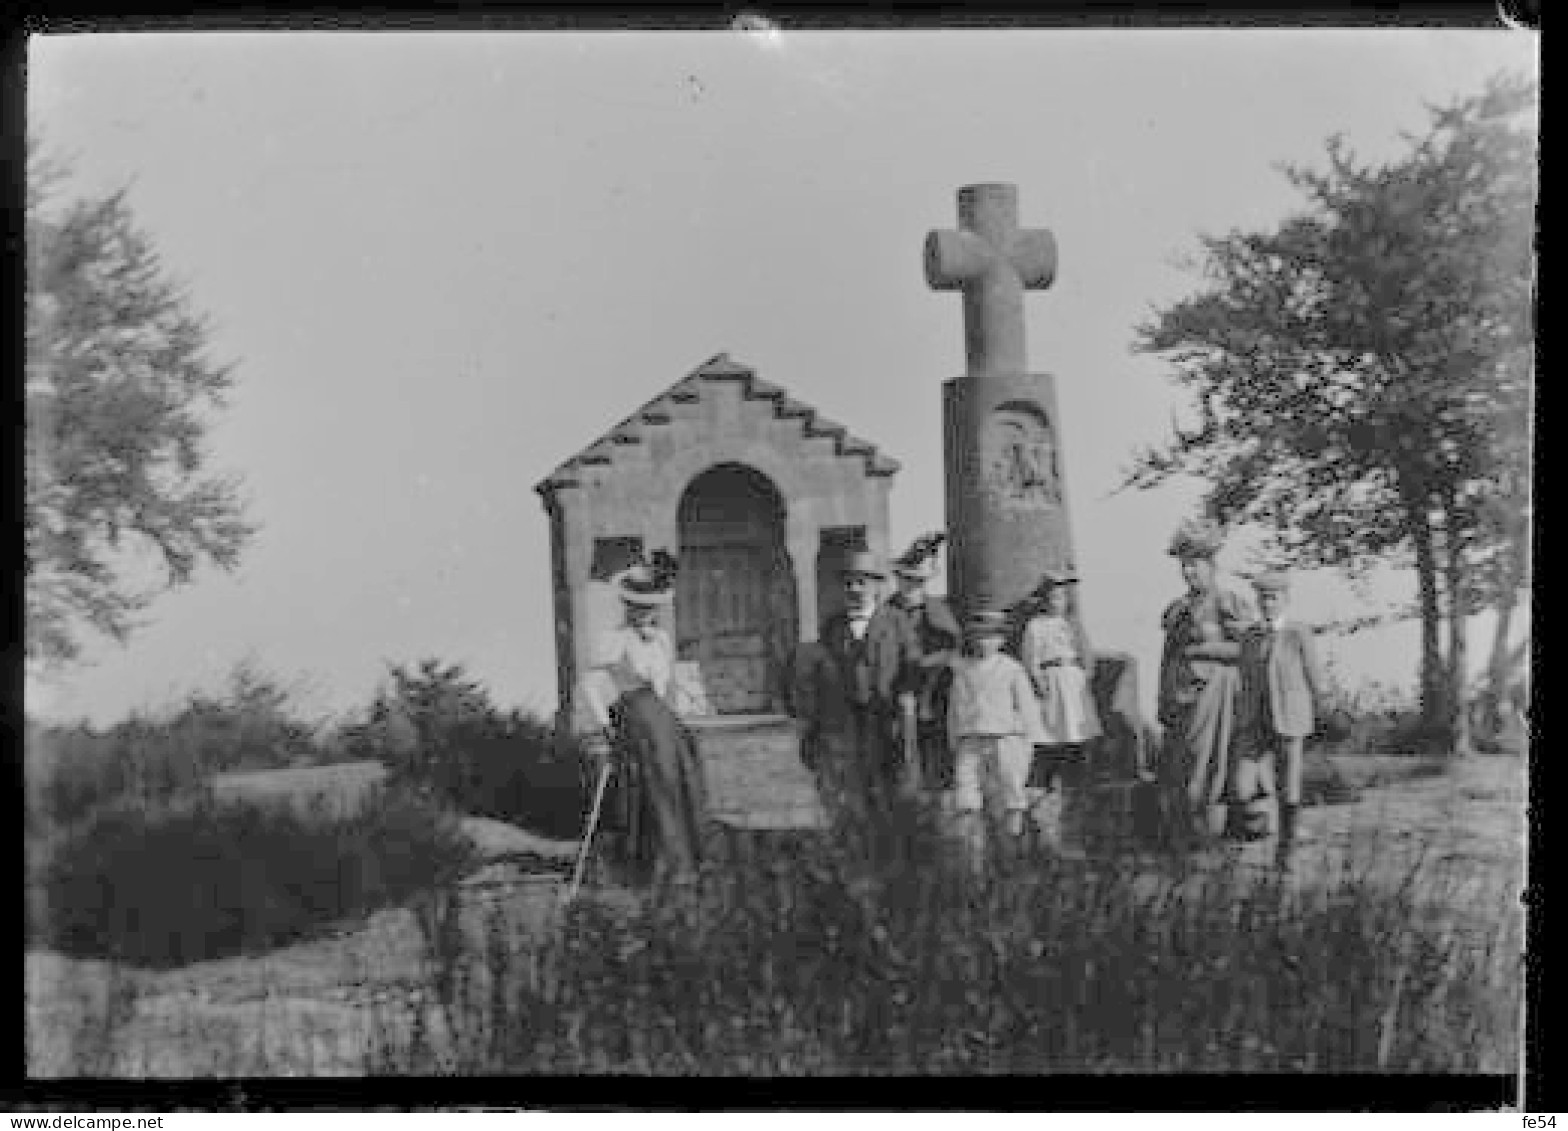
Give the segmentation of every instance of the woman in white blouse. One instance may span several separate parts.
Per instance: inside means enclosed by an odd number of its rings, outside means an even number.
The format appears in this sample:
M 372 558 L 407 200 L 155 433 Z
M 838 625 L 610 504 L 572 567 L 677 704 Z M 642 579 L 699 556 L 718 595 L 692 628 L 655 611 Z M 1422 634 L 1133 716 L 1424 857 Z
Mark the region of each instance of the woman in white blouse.
M 606 796 L 605 813 L 620 835 L 622 860 L 637 881 L 688 874 L 701 862 L 706 801 L 702 768 L 693 738 L 667 704 L 674 661 L 674 649 L 668 633 L 659 626 L 659 610 L 670 605 L 673 560 L 665 558 L 663 571 L 641 566 L 625 571 L 618 580 L 626 623 L 603 634 L 596 647 L 595 668 L 601 674 L 601 699 L 614 697 L 594 710 L 613 738 L 614 791 Z
M 628 599 L 623 596 L 625 603 L 625 624 L 602 634 L 596 648 L 596 665 L 608 671 L 621 691 L 646 684 L 662 699 L 667 699 L 674 661 L 674 649 L 669 635 L 658 623 L 658 604 L 647 603 L 639 596 Z

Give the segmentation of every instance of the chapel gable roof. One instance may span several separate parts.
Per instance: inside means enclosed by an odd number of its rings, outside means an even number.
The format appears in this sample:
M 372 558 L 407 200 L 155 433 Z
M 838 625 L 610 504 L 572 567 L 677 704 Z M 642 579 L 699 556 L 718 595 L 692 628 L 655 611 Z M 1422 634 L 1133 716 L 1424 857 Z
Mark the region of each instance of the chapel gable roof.
M 580 471 L 585 467 L 613 465 L 617 452 L 642 443 L 650 430 L 672 423 L 674 405 L 698 402 L 715 383 L 739 382 L 743 400 L 765 403 L 777 419 L 798 421 L 806 436 L 832 438 L 838 455 L 862 458 L 867 476 L 893 476 L 901 467 L 896 460 L 881 453 L 874 444 L 850 434 L 847 428 L 821 415 L 815 408 L 792 397 L 784 388 L 758 378 L 754 370 L 719 353 L 637 409 L 575 455 L 564 461 L 534 488 L 546 498 L 559 489 L 578 485 Z

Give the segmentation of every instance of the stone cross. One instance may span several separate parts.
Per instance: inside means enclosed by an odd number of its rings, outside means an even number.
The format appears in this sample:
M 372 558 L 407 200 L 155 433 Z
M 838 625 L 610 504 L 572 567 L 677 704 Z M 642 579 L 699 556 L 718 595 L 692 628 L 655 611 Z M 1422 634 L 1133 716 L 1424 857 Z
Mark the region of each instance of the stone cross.
M 924 247 L 925 277 L 931 289 L 962 290 L 967 370 L 943 385 L 944 472 L 949 553 L 948 596 L 961 616 L 982 609 L 1007 610 L 1020 628 L 1046 569 L 1075 572 L 1062 429 L 1052 374 L 1027 372 L 1023 301 L 1025 289 L 1045 289 L 1054 281 L 1057 257 L 1054 237 L 1044 229 L 1019 229 L 1016 186 L 978 183 L 958 191 L 959 229 L 929 232 Z M 1139 737 L 1146 729 L 1136 712 L 1136 665 L 1130 656 L 1099 652 L 1093 682 L 1102 721 L 1119 716 L 1123 726 L 1109 727 L 1097 763 L 1127 777 L 1147 766 Z M 1079 825 L 1087 830 L 1104 822 L 1087 815 Z M 1116 818 L 1132 824 L 1129 808 Z M 1111 798 L 1132 797 L 1122 789 Z
M 962 289 L 967 368 L 969 372 L 1022 372 L 1026 369 L 1023 290 L 1048 288 L 1056 275 L 1056 249 L 1053 235 L 1046 229 L 1019 229 L 1017 191 L 1014 185 L 991 183 L 964 187 L 958 194 L 959 230 L 932 231 L 927 237 L 924 254 L 927 285 L 936 290 Z
M 967 367 L 963 375 L 944 384 L 944 450 L 950 598 L 962 614 L 979 608 L 1022 610 L 1047 569 L 1073 569 L 1073 552 L 1063 471 L 1062 438 L 1052 376 L 1027 372 L 1023 291 L 1048 287 L 1056 276 L 1056 241 L 1046 229 L 1019 229 L 1017 188 L 1011 184 L 970 185 L 958 191 L 959 229 L 931 232 L 925 240 L 924 261 L 927 282 L 934 290 L 962 290 Z

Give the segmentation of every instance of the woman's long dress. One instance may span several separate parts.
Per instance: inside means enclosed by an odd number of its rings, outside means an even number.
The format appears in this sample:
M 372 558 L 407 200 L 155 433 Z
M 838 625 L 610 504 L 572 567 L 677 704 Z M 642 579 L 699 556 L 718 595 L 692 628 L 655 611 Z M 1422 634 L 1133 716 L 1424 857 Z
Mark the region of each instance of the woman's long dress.
M 1182 650 L 1195 643 L 1236 642 L 1253 618 L 1243 598 L 1234 593 L 1218 590 L 1202 598 L 1181 597 L 1168 608 L 1163 619 L 1165 638 L 1160 677 L 1159 718 L 1166 731 L 1165 781 L 1184 790 L 1189 805 L 1195 809 L 1226 804 L 1233 788 L 1242 676 L 1238 662 L 1186 658 Z
M 1022 658 L 1038 696 L 1047 746 L 1080 744 L 1101 735 L 1102 729 L 1093 700 L 1085 667 L 1086 659 L 1080 654 L 1079 637 L 1074 625 L 1065 617 L 1041 615 L 1028 621 L 1021 646 Z
M 599 657 L 622 691 L 609 710 L 617 769 L 605 802 L 605 819 L 618 834 L 619 856 L 637 881 L 645 882 L 657 872 L 678 875 L 692 871 L 701 860 L 707 797 L 702 767 L 693 737 L 660 694 L 669 685 L 671 652 L 666 638 L 643 642 L 632 630 L 620 630 Z

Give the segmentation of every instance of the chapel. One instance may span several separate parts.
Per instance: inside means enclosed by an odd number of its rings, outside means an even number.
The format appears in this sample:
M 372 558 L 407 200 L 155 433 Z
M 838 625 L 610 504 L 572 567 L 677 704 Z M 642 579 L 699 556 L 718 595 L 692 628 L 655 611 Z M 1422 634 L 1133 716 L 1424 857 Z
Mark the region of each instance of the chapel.
M 598 635 L 620 612 L 605 580 L 635 557 L 665 550 L 679 561 L 670 630 L 677 649 L 678 672 L 697 687 L 692 713 L 710 716 L 775 717 L 786 713 L 790 662 L 799 644 L 816 640 L 817 627 L 842 598 L 837 579 L 846 554 L 864 548 L 887 560 L 889 497 L 898 462 L 721 352 L 645 403 L 536 484 L 550 524 L 557 674 L 562 716 L 572 713 L 571 697 Z

